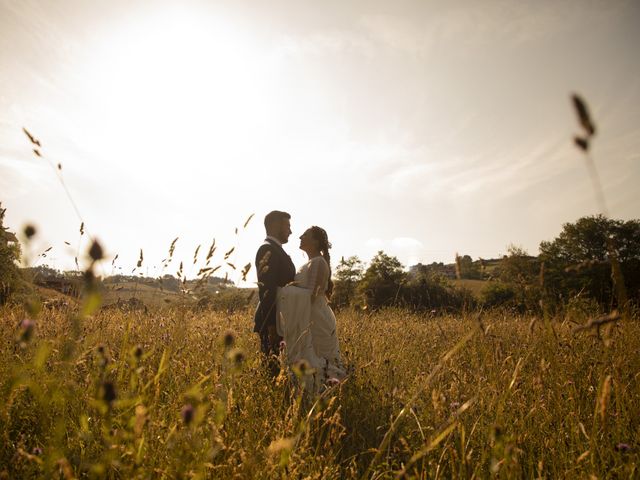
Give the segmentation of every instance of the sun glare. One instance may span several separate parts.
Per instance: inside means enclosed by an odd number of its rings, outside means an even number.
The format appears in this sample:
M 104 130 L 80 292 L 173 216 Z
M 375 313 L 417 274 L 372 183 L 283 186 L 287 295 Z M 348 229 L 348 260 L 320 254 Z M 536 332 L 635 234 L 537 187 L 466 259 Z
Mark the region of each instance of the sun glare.
M 121 160 L 132 160 L 146 170 L 150 161 L 155 165 L 204 157 L 203 153 L 214 145 L 218 155 L 232 156 L 235 146 L 256 135 L 267 118 L 269 95 L 265 92 L 263 61 L 259 51 L 248 34 L 235 28 L 223 19 L 190 11 L 171 9 L 126 26 L 103 40 L 103 45 L 83 80 L 85 95 L 99 130 L 106 135 Z

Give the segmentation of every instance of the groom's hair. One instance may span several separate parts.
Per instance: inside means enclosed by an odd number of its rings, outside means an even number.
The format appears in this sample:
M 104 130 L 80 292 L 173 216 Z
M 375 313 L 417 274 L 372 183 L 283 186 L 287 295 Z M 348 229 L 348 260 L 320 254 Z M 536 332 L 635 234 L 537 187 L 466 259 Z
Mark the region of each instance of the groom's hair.
M 274 210 L 269 213 L 265 216 L 264 223 L 265 229 L 268 231 L 281 222 L 286 219 L 290 219 L 291 215 L 286 212 Z

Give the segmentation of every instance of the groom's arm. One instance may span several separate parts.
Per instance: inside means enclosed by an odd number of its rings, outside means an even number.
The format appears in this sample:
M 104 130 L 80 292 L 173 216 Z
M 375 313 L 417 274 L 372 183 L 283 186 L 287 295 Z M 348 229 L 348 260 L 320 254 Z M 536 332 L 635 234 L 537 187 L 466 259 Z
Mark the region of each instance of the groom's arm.
M 262 245 L 258 251 L 256 257 L 256 268 L 258 280 L 260 303 L 260 307 L 262 315 L 262 327 L 271 325 L 275 326 L 276 320 L 276 297 L 278 284 L 277 281 L 277 269 L 275 266 L 275 260 L 272 247 L 269 245 Z

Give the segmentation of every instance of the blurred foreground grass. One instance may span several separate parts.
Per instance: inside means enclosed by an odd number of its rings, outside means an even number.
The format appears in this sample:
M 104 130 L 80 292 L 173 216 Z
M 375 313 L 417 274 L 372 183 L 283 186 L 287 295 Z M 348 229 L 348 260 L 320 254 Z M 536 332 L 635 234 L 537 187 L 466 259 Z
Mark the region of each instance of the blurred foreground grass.
M 325 393 L 311 408 L 303 406 L 284 376 L 275 385 L 262 369 L 250 311 L 228 315 L 169 308 L 148 313 L 105 310 L 80 321 L 63 308 L 43 311 L 31 327 L 22 308 L 0 309 L 0 472 L 6 478 L 388 478 L 405 475 L 412 478 L 481 478 L 493 475 L 503 478 L 589 478 L 637 478 L 640 444 L 640 326 L 637 316 L 630 322 L 619 322 L 600 340 L 594 330 L 572 335 L 572 322 L 534 320 L 499 313 L 431 318 L 398 310 L 388 310 L 373 314 L 341 312 L 337 318 L 343 356 L 351 372 L 345 383 Z

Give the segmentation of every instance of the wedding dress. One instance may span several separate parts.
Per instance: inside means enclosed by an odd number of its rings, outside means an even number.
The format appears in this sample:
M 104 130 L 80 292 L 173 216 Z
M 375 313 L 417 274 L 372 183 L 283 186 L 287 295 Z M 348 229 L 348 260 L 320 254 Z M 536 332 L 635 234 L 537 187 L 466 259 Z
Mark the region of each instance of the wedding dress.
M 328 285 L 329 267 L 323 257 L 319 256 L 311 259 L 299 269 L 292 284 L 278 290 L 277 309 L 277 330 L 279 335 L 283 337 L 286 347 L 287 362 L 291 367 L 304 360 L 312 370 L 312 388 L 317 389 L 331 379 L 341 380 L 346 375 L 342 365 L 336 328 L 336 318 L 327 301 L 326 292 Z

